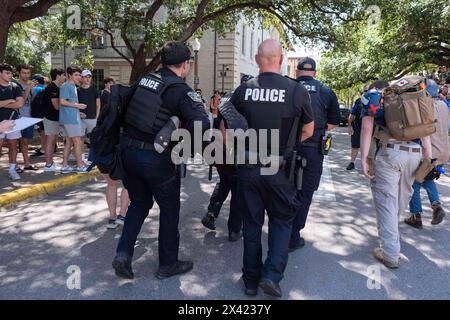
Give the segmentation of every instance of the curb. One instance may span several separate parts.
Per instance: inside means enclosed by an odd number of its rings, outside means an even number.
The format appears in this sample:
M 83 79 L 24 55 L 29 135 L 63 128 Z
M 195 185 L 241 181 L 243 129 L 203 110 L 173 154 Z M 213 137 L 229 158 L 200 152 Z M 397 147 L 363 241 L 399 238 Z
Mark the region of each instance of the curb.
M 0 208 L 3 208 L 17 204 L 19 202 L 44 195 L 47 195 L 59 191 L 68 187 L 77 185 L 89 180 L 95 178 L 101 174 L 97 169 L 93 169 L 90 173 L 82 174 L 73 174 L 69 175 L 42 183 L 27 187 L 20 188 L 16 190 L 2 194 L 0 196 Z

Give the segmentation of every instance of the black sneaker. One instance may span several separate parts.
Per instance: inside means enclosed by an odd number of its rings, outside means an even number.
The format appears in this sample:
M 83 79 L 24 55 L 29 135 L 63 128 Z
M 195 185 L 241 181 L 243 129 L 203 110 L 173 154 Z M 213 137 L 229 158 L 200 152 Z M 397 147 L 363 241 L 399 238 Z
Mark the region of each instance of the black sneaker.
M 420 212 L 419 214 L 412 215 L 412 216 L 404 220 L 405 223 L 417 229 L 422 229 L 423 227 L 421 216 Z
M 167 266 L 160 266 L 155 276 L 159 279 L 163 279 L 168 278 L 172 276 L 185 273 L 193 269 L 193 262 L 191 261 L 177 261 L 177 262 L 171 265 Z
M 288 250 L 289 253 L 296 251 L 296 250 L 301 248 L 305 246 L 305 241 L 303 237 L 300 237 L 300 239 L 298 243 L 294 245 L 289 245 Z
M 228 238 L 230 242 L 235 242 L 239 240 L 243 235 L 242 231 L 238 231 L 240 232 L 235 233 L 237 232 L 230 232 L 229 234 L 229 238 Z
M 282 292 L 280 287 L 278 283 L 272 280 L 268 279 L 261 279 L 259 286 L 266 294 L 276 297 L 282 297 Z
M 200 222 L 207 228 L 211 230 L 215 230 L 216 229 L 215 222 L 215 217 L 211 213 L 207 213 Z
M 40 150 L 42 149 L 37 149 L 34 154 L 30 155 L 30 157 L 36 157 L 43 156 L 46 154 Z
M 352 162 L 347 166 L 346 170 L 351 170 L 355 169 L 355 166 L 353 162 Z
M 125 253 L 118 253 L 114 259 L 112 263 L 112 267 L 114 268 L 115 272 L 115 274 L 119 277 L 127 279 L 133 279 L 134 275 L 131 264 L 131 258 Z

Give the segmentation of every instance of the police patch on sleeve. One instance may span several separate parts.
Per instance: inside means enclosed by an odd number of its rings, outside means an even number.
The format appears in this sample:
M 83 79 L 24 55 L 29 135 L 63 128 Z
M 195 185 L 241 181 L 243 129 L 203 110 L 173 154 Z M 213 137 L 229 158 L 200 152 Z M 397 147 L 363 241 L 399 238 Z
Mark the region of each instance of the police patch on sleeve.
M 193 91 L 191 91 L 187 93 L 187 96 L 194 102 L 201 103 L 203 102 L 200 96 L 195 92 Z

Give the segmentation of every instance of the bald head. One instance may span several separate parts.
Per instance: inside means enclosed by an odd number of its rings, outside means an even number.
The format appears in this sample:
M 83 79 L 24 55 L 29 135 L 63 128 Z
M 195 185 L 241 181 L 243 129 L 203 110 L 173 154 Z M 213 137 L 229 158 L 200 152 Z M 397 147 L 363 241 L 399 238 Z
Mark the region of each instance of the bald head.
M 257 63 L 259 66 L 261 72 L 274 72 L 279 73 L 282 62 L 282 47 L 279 41 L 272 39 L 268 39 L 263 41 L 258 48 L 258 53 L 255 58 Z

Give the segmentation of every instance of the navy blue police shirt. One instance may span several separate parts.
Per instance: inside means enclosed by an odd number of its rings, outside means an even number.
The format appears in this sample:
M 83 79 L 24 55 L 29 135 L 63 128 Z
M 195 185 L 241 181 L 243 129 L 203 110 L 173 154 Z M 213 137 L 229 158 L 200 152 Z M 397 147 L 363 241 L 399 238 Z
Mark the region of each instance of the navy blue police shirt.
M 206 113 L 201 99 L 196 92 L 185 83 L 176 83 L 167 88 L 162 97 L 162 107 L 171 111 L 171 114 L 177 116 L 181 121 L 186 129 L 193 133 L 194 121 L 200 121 L 202 126 L 202 132 L 210 128 L 210 122 Z M 127 135 L 131 138 L 147 142 L 153 143 L 156 135 L 149 134 L 141 131 L 129 124 L 128 123 L 126 129 Z M 178 77 L 174 72 L 167 68 L 164 67 L 157 72 L 162 75 L 163 79 L 169 77 Z
M 247 120 L 249 124 L 249 128 L 260 129 L 274 129 L 274 118 L 281 117 L 281 127 L 275 128 L 280 130 L 280 147 L 279 154 L 283 155 L 293 123 L 294 117 L 283 117 L 283 106 L 291 101 L 293 110 L 293 116 L 300 119 L 297 137 L 300 137 L 302 124 L 308 124 L 314 120 L 309 94 L 304 86 L 292 80 L 277 73 L 267 72 L 261 74 L 256 78 L 239 86 L 235 91 L 230 101 L 236 108 Z M 287 97 L 287 88 L 291 85 L 295 85 L 294 97 Z M 249 108 L 261 108 L 261 113 L 250 112 Z M 249 84 L 255 82 L 259 83 L 257 87 L 249 88 Z M 258 119 L 252 119 L 259 114 Z
M 315 130 L 313 136 L 306 141 L 309 142 L 318 142 L 326 129 L 321 127 L 326 126 L 327 123 L 338 126 L 340 122 L 340 114 L 338 98 L 331 88 L 324 85 L 319 81 L 310 76 L 302 76 L 297 78 L 297 81 L 301 82 L 306 88 L 311 95 L 318 93 L 319 97 L 319 102 L 323 105 L 315 105 L 315 99 L 311 98 L 312 109 L 314 114 L 315 124 Z M 325 113 L 326 123 L 322 125 L 318 119 L 317 112 L 324 112 L 318 110 L 322 110 L 325 109 Z

